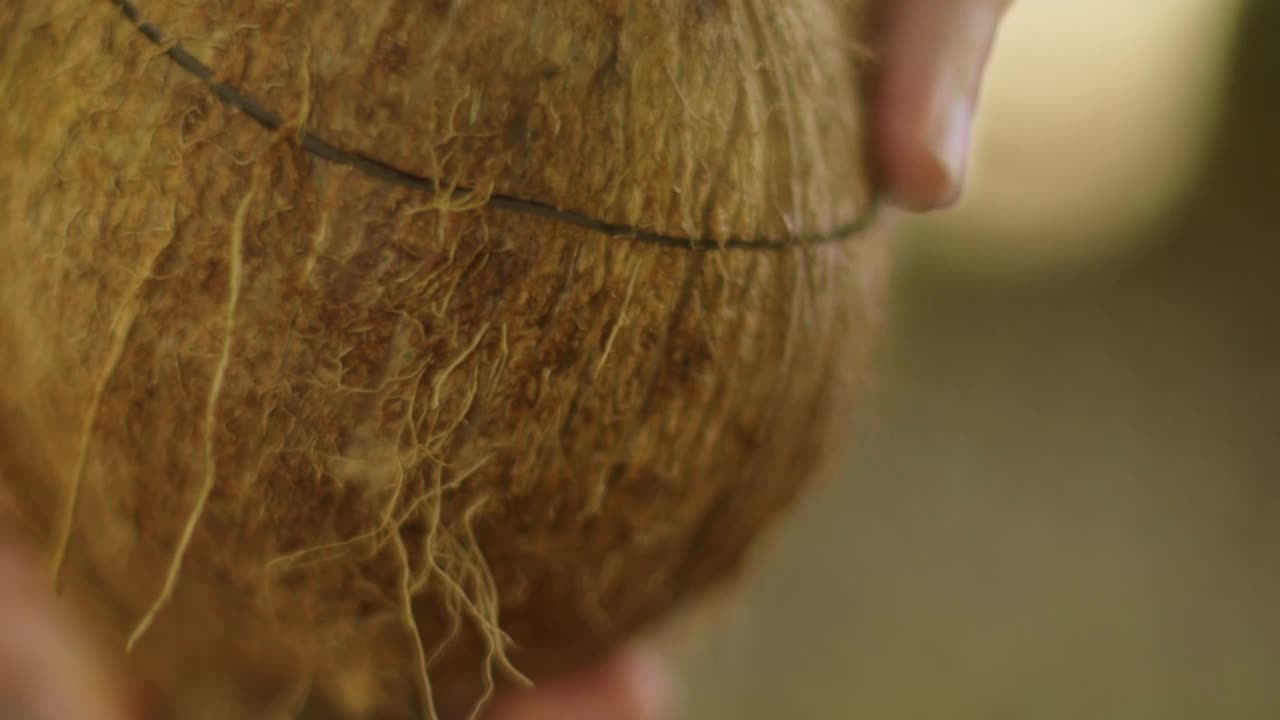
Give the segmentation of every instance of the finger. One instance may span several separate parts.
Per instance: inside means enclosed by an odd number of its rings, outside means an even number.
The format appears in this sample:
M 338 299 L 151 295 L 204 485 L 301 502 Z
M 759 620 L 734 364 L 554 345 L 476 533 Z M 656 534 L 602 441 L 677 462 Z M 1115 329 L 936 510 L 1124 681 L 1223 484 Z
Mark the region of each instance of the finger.
M 489 720 L 661 720 L 666 717 L 672 693 L 672 684 L 665 664 L 653 653 L 628 649 L 600 666 L 566 679 L 506 698 L 495 709 Z
M 1009 0 L 884 0 L 879 38 L 880 68 L 875 100 L 875 142 L 878 161 L 892 201 L 907 210 L 924 211 L 948 206 L 959 198 L 968 161 L 971 123 L 978 99 L 982 79 L 998 25 Z
M 16 717 L 26 720 L 122 720 L 101 676 L 95 673 L 88 653 L 64 618 L 57 611 L 56 598 L 47 583 L 47 578 L 22 543 L 4 534 L 0 527 L 0 718 Z

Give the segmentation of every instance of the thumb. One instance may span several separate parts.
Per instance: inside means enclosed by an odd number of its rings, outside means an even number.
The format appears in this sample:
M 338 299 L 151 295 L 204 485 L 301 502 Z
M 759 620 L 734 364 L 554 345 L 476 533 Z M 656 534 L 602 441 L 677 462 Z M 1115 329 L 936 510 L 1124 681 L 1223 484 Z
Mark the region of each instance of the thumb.
M 999 23 L 1010 0 L 883 0 L 878 49 L 881 62 L 875 97 L 875 143 L 878 160 L 892 200 L 904 209 L 920 211 L 948 206 L 958 199 L 966 172 L 970 140 L 970 128 L 987 62 Z

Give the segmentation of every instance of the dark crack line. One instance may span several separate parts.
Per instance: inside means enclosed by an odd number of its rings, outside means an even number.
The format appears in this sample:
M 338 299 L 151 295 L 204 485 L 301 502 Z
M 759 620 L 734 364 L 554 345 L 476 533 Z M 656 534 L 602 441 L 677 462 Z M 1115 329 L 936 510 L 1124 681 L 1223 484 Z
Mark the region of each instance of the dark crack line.
M 782 241 L 733 237 L 720 241 L 703 238 L 687 238 L 659 233 L 623 224 L 609 222 L 558 208 L 547 203 L 494 193 L 485 201 L 487 206 L 543 217 L 605 234 L 663 246 L 697 250 L 738 249 L 749 250 L 782 250 L 801 245 L 810 245 L 844 240 L 860 234 L 874 224 L 880 204 L 874 197 L 861 217 L 825 233 L 815 233 L 791 237 Z M 142 19 L 140 10 L 131 0 L 111 0 L 142 35 L 161 49 L 170 60 L 202 82 L 225 103 L 242 112 L 267 130 L 280 130 L 285 124 L 281 117 L 234 87 L 217 80 L 213 71 L 176 41 L 171 41 L 159 27 Z M 349 166 L 365 174 L 396 185 L 436 195 L 442 192 L 439 181 L 410 173 L 360 153 L 342 150 L 307 130 L 299 135 L 300 146 L 313 156 L 336 164 Z M 471 188 L 455 187 L 447 191 L 453 197 L 464 198 L 472 192 Z

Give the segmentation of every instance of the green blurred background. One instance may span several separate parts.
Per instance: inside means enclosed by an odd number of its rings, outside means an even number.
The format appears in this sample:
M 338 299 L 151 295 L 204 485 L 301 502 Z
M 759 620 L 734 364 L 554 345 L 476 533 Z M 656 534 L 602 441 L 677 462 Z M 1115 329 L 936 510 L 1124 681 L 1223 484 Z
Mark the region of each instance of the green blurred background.
M 967 202 L 954 213 L 908 223 L 899 251 L 891 328 L 845 471 L 810 495 L 760 555 L 745 587 L 692 622 L 671 630 L 668 642 L 682 662 L 683 717 L 690 719 L 1280 718 L 1280 261 L 1280 2 L 1215 0 L 1025 0 L 1015 7 L 997 53 Z

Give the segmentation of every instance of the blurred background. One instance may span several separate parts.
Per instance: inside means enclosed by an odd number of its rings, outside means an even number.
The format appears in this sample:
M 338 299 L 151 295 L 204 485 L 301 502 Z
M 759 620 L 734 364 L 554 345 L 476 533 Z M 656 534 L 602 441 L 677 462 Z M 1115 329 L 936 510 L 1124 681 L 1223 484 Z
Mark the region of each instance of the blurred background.
M 760 556 L 745 588 L 718 605 L 696 641 L 671 642 L 683 665 L 684 717 L 690 720 L 814 719 L 1276 718 L 1280 716 L 1280 141 L 1280 3 L 1273 0 L 1024 0 L 1015 4 L 993 61 L 968 198 L 955 212 L 909 222 L 899 247 L 892 327 L 845 471 L 809 496 Z

